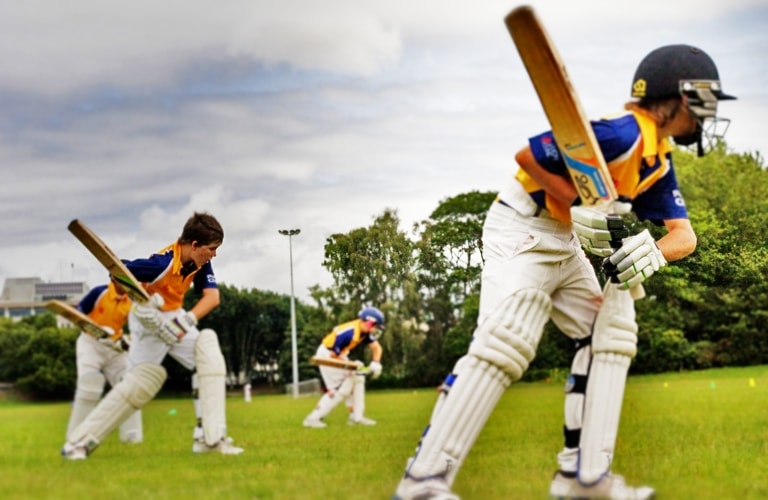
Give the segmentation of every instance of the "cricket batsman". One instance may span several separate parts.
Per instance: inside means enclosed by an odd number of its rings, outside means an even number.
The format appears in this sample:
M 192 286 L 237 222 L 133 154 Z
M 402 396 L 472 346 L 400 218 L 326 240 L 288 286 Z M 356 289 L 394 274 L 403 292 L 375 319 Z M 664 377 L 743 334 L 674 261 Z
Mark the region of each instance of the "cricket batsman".
M 385 320 L 383 312 L 377 308 L 368 306 L 362 308 L 356 319 L 338 325 L 324 337 L 316 352 L 315 358 L 324 358 L 348 360 L 349 352 L 362 343 L 371 349 L 372 359 L 367 371 L 374 378 L 379 377 L 382 371 L 381 359 L 383 350 L 378 340 L 378 335 L 385 329 Z M 304 427 L 321 428 L 328 426 L 323 420 L 341 401 L 345 401 L 349 411 L 348 424 L 372 426 L 377 422 L 364 416 L 366 372 L 362 370 L 355 371 L 321 365 L 319 368 L 326 391 L 314 409 L 303 421 Z M 360 362 L 361 369 L 364 363 Z
M 634 302 L 628 290 L 650 278 L 659 268 L 693 253 L 697 242 L 674 171 L 670 138 L 678 145 L 696 145 L 700 156 L 719 135 L 716 126 L 725 122 L 716 116 L 719 101 L 735 98 L 723 92 L 718 72 L 712 59 L 700 48 L 682 44 L 659 47 L 640 62 L 631 85 L 631 99 L 619 115 L 591 122 L 621 200 L 604 212 L 577 205 L 579 197 L 551 131 L 536 135 L 515 155 L 519 169 L 502 188 L 487 214 L 483 235 L 486 262 L 483 270 L 478 325 L 467 353 L 455 367 L 448 394 L 442 397 L 396 489 L 395 499 L 458 499 L 452 488 L 455 477 L 500 397 L 511 383 L 520 379 L 534 358 L 545 324 L 550 320 L 576 344 L 565 394 L 565 441 L 549 491 L 551 498 L 649 499 L 656 493 L 650 486 L 631 486 L 611 470 L 627 373 L 636 351 L 637 333 Z M 640 218 L 664 227 L 666 233 L 656 241 L 647 230 L 628 238 L 608 223 L 609 213 L 624 213 L 630 208 Z M 612 280 L 602 288 L 584 251 L 604 257 L 604 268 Z

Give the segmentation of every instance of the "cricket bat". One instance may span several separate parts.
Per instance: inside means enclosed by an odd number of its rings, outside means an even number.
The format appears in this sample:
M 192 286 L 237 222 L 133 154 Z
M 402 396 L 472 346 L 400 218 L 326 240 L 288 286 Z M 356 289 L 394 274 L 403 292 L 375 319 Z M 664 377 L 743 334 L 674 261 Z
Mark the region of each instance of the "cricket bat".
M 531 6 L 521 6 L 511 11 L 504 20 L 537 93 L 568 171 L 583 205 L 597 207 L 610 203 L 618 199 L 618 194 L 593 130 L 586 116 L 557 49 Z M 630 290 L 634 299 L 642 298 L 644 291 L 640 285 Z
M 86 333 L 96 338 L 102 338 L 109 337 L 110 333 L 97 324 L 89 317 L 74 307 L 60 300 L 51 300 L 46 303 L 47 308 L 66 319 Z
M 78 219 L 73 219 L 68 226 L 69 231 L 86 247 L 107 270 L 112 277 L 125 289 L 128 295 L 134 302 L 141 303 L 146 303 L 150 301 L 150 296 L 148 292 L 113 251 L 92 231 Z
M 359 364 L 351 361 L 339 359 L 325 358 L 320 358 L 314 356 L 310 358 L 310 364 L 317 366 L 328 366 L 332 367 L 339 368 L 356 371 L 360 369 Z

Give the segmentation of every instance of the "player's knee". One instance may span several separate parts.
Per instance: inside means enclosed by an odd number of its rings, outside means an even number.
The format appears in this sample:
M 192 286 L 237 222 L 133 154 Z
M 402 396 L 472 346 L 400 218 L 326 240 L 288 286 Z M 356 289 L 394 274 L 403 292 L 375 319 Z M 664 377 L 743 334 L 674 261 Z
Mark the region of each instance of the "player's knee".
M 96 402 L 101 398 L 106 380 L 103 374 L 94 371 L 94 372 L 85 373 L 77 378 L 77 385 L 75 398 L 79 400 Z
M 147 364 L 141 364 L 134 367 L 126 373 L 122 382 L 121 382 L 113 389 L 119 392 L 126 401 L 134 408 L 140 408 L 150 401 L 160 390 L 167 377 L 166 371 L 161 365 Z
M 520 379 L 533 359 L 551 310 L 551 298 L 540 290 L 531 288 L 518 291 L 503 300 L 478 328 L 470 345 L 469 354 L 496 366 L 503 371 L 514 381 Z
M 225 362 L 216 333 L 211 329 L 202 329 L 195 342 L 195 359 L 197 372 L 201 377 L 215 375 L 222 376 L 226 376 L 226 366 Z
M 633 359 L 636 354 L 638 338 L 637 335 L 638 326 L 634 319 L 620 316 L 613 316 L 610 321 L 593 332 L 592 341 L 592 349 L 594 354 L 603 353 L 614 353 L 626 356 Z

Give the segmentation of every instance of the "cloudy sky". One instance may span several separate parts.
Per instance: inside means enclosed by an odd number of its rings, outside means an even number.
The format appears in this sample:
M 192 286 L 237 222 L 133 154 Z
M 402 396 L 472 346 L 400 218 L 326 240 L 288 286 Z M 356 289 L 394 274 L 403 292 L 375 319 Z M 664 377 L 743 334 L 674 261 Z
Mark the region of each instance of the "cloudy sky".
M 104 0 L 6 0 L 0 7 L 0 186 L 0 279 L 37 276 L 47 281 L 87 281 L 92 287 L 107 280 L 103 269 L 65 229 L 70 219 L 81 218 L 123 258 L 143 257 L 173 241 L 193 211 L 208 211 L 221 220 L 227 236 L 213 266 L 221 283 L 289 294 L 289 241 L 278 229 L 301 228 L 301 235 L 292 238 L 295 292 L 304 301 L 311 285 L 329 286 L 330 277 L 321 265 L 326 237 L 368 225 L 387 208 L 397 209 L 404 229 L 427 217 L 442 199 L 472 190 L 494 190 L 515 168 L 513 156 L 529 136 L 546 128 L 546 122 L 502 19 L 517 3 L 446 0 L 135 0 L 131 2 Z M 733 119 L 726 140 L 733 151 L 768 153 L 768 0 L 649 0 L 642 2 L 548 0 L 537 8 L 563 58 L 589 117 L 618 111 L 627 98 L 636 65 L 651 49 L 675 42 L 700 46 L 716 60 L 725 91 L 740 98 L 721 105 L 719 115 Z

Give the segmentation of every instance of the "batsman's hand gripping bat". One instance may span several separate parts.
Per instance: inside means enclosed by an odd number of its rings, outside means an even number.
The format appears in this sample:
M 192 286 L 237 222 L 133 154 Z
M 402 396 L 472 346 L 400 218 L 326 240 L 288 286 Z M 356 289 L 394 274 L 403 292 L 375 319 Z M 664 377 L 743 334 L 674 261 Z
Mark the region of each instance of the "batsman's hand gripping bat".
M 96 323 L 89 317 L 74 307 L 60 300 L 51 300 L 46 303 L 46 307 L 50 310 L 66 319 L 86 333 L 98 339 L 109 337 L 111 334 L 106 330 Z
M 369 369 L 356 362 L 346 360 L 329 358 L 321 358 L 314 356 L 310 358 L 310 364 L 317 366 L 326 366 L 360 372 L 361 373 L 367 373 Z
M 130 298 L 135 302 L 142 304 L 150 303 L 150 296 L 148 292 L 113 251 L 92 231 L 78 219 L 73 219 L 68 226 L 69 231 L 86 247 L 107 270 L 114 279 L 123 287 Z
M 557 49 L 531 6 L 520 6 L 511 11 L 505 19 L 505 23 L 538 95 L 567 168 L 583 205 L 598 208 L 616 201 L 618 194 L 593 130 L 585 114 Z M 639 285 L 630 290 L 634 299 L 638 299 L 644 296 L 643 288 Z

